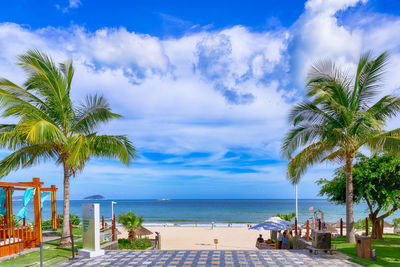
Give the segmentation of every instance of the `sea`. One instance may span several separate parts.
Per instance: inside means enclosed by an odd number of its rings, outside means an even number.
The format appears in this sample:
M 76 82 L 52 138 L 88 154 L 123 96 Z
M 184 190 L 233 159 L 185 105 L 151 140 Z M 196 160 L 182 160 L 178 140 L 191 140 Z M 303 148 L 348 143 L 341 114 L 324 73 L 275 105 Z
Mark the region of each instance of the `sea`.
M 100 215 L 105 217 L 106 221 L 111 219 L 112 213 L 111 202 L 114 201 L 114 212 L 116 216 L 127 211 L 131 211 L 139 216 L 143 216 L 145 226 L 195 226 L 209 226 L 213 221 L 216 226 L 226 226 L 230 223 L 232 227 L 245 227 L 249 224 L 253 224 L 261 222 L 278 213 L 285 214 L 295 211 L 295 199 L 289 199 L 208 199 L 195 200 L 197 199 L 145 200 L 119 199 L 114 199 L 110 200 L 70 200 L 70 212 L 81 217 L 83 203 L 100 203 Z M 345 205 L 335 205 L 335 204 L 323 199 L 298 199 L 298 215 L 300 223 L 312 218 L 314 211 L 321 210 L 324 214 L 325 221 L 331 223 L 337 222 L 341 217 L 345 222 Z M 368 215 L 367 204 L 359 204 L 354 206 L 355 220 L 364 218 Z M 51 219 L 51 202 L 47 199 L 43 204 L 42 215 L 43 220 Z M 33 210 L 33 200 L 31 200 L 27 208 L 27 217 L 28 221 L 32 221 L 34 217 Z M 13 213 L 16 215 L 22 206 L 22 201 L 13 201 Z M 57 201 L 57 213 L 62 214 L 63 204 L 63 200 Z M 398 211 L 385 220 L 390 223 L 393 218 L 400 217 L 400 212 Z

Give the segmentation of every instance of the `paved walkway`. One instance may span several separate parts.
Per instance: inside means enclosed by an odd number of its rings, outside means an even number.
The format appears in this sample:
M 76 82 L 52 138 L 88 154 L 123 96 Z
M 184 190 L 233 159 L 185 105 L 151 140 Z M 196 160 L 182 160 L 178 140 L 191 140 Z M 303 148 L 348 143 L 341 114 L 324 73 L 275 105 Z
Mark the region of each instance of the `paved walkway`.
M 68 261 L 58 266 L 153 266 L 166 266 L 170 267 L 175 266 L 252 266 L 330 266 L 334 267 L 345 266 L 359 266 L 336 256 L 326 255 L 313 255 L 306 251 L 271 250 L 257 251 L 224 251 L 220 250 L 204 251 L 185 250 L 165 251 L 148 250 L 144 251 L 131 251 L 124 250 L 120 251 L 106 251 L 105 255 L 100 257 L 89 259 L 81 259 L 72 262 Z

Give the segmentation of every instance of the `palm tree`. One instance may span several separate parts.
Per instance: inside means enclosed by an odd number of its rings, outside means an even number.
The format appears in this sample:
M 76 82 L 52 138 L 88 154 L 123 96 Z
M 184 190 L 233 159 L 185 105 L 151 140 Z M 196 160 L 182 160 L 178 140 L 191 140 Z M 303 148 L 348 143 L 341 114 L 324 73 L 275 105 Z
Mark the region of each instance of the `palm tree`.
M 292 127 L 285 137 L 282 147 L 282 154 L 290 160 L 287 169 L 287 177 L 293 184 L 297 184 L 308 167 L 326 160 L 344 163 L 346 174 L 346 242 L 355 242 L 354 230 L 352 173 L 353 159 L 359 149 L 365 147 L 375 151 L 397 152 L 400 147 L 400 129 L 389 131 L 384 130 L 386 121 L 397 114 L 400 110 L 400 98 L 389 95 L 384 96 L 374 103 L 374 101 L 382 84 L 382 78 L 388 58 L 387 51 L 374 58 L 369 52 L 361 56 L 359 60 L 354 80 L 341 70 L 330 60 L 322 60 L 313 65 L 307 76 L 307 95 L 308 99 L 295 105 L 289 116 L 289 121 Z M 303 149 L 293 157 L 292 156 L 299 148 Z
M 135 230 L 142 226 L 143 220 L 144 222 L 142 215 L 141 217 L 137 217 L 135 213 L 131 212 L 127 212 L 118 216 L 118 223 L 120 223 L 127 229 L 128 233 L 128 239 L 132 242 L 135 240 L 136 236 Z
M 18 63 L 26 74 L 27 79 L 22 87 L 6 79 L 0 79 L 0 106 L 4 117 L 14 118 L 16 124 L 0 124 L 0 144 L 2 148 L 6 148 L 14 152 L 0 161 L 0 178 L 13 171 L 40 163 L 51 159 L 55 160 L 58 165 L 62 165 L 64 176 L 64 196 L 62 237 L 69 236 L 69 221 L 70 177 L 75 175 L 82 170 L 90 158 L 97 157 L 120 160 L 126 166 L 135 156 L 135 148 L 127 137 L 123 135 L 100 135 L 96 133 L 96 129 L 101 123 L 105 123 L 114 118 L 121 118 L 119 114 L 112 113 L 108 103 L 102 96 L 87 96 L 84 102 L 76 104 L 70 98 L 71 85 L 74 74 L 73 61 L 68 61 L 57 66 L 46 54 L 36 50 L 30 50 L 18 57 Z M 60 246 L 69 246 L 69 239 L 63 238 Z

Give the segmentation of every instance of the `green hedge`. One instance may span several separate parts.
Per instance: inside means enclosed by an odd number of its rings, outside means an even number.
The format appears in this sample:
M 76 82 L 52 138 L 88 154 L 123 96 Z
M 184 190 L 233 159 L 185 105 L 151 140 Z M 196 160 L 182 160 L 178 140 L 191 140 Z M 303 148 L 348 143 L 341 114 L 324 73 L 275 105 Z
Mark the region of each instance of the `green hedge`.
M 118 239 L 118 249 L 125 249 L 140 250 L 144 250 L 152 246 L 152 242 L 147 238 L 142 238 L 144 239 L 135 239 L 132 243 L 127 239 Z

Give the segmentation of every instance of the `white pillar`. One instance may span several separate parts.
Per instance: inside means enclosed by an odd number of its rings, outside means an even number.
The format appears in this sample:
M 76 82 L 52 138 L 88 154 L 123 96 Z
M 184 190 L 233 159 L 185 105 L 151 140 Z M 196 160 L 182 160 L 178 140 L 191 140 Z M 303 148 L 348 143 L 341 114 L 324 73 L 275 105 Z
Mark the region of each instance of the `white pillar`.
M 90 257 L 88 258 L 104 255 L 104 250 L 100 250 L 100 227 L 99 223 L 100 217 L 100 209 L 98 203 L 82 203 L 82 211 L 83 233 L 83 249 L 79 250 L 78 254 L 84 257 Z
M 112 215 L 111 220 L 113 220 L 114 214 L 114 209 L 113 211 L 114 204 L 116 204 L 118 203 L 113 201 L 111 202 L 112 208 Z
M 297 225 L 299 222 L 299 211 L 297 201 L 297 183 L 296 186 L 296 213 Z

